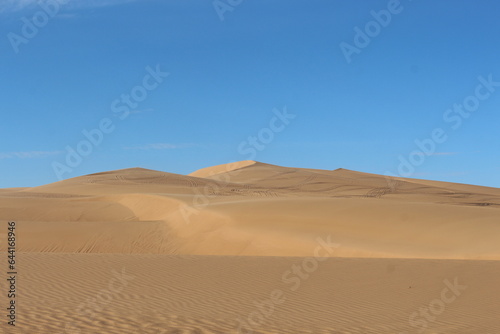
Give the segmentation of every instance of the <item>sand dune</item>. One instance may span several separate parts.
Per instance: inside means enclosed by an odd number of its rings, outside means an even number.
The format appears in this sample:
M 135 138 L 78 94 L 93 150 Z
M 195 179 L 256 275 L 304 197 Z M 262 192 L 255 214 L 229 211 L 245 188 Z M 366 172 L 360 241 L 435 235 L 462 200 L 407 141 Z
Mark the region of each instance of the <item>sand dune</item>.
M 143 334 L 220 334 L 225 333 L 252 334 L 323 334 L 500 333 L 500 320 L 497 315 L 500 304 L 500 294 L 496 281 L 500 273 L 500 189 L 417 179 L 392 178 L 342 169 L 326 170 L 281 167 L 253 161 L 210 167 L 185 175 L 135 168 L 92 174 L 37 187 L 0 189 L 0 221 L 17 221 L 18 280 L 18 325 L 14 328 L 0 325 L 0 333 L 59 334 Z M 7 258 L 5 242 L 0 242 L 1 255 Z M 6 240 L 7 227 L 0 230 L 0 240 Z
M 331 171 L 282 167 L 251 161 L 206 168 L 186 176 L 138 168 L 92 174 L 38 187 L 4 190 L 0 192 L 0 220 L 18 220 L 20 232 L 25 236 L 20 251 L 45 252 L 135 253 L 211 255 L 307 256 L 317 237 L 328 236 L 341 245 L 336 255 L 346 257 L 379 257 L 469 259 L 500 259 L 500 245 L 497 238 L 500 233 L 500 189 L 413 179 L 393 178 L 341 169 Z
M 259 164 L 258 162 L 249 160 L 242 161 L 208 167 L 195 171 L 188 175 L 198 177 L 204 178 L 213 176 L 219 174 L 227 173 L 236 170 L 252 165 Z

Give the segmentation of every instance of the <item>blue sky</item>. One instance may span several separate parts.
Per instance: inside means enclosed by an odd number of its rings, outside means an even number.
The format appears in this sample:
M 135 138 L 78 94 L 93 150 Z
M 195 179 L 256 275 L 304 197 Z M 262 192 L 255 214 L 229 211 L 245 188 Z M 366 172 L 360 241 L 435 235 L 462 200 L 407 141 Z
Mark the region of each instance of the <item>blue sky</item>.
M 259 161 L 286 166 L 326 169 L 344 168 L 373 173 L 397 175 L 500 187 L 500 86 L 500 43 L 499 2 L 493 0 L 471 1 L 395 0 L 387 1 L 313 0 L 250 0 L 226 2 L 195 1 L 146 0 L 118 1 L 67 0 L 55 7 L 54 0 L 7 0 L 0 3 L 0 74 L 2 105 L 0 152 L 0 188 L 40 185 L 86 174 L 135 166 L 184 174 L 207 166 L 252 158 Z M 470 102 L 466 117 L 448 108 Z M 73 158 L 71 167 L 67 162 L 68 150 L 74 149 L 81 159 Z M 92 144 L 82 132 L 100 131 Z M 348 45 L 357 51 L 346 56 L 341 45 Z M 125 104 L 122 96 L 142 97 Z M 417 146 L 416 140 L 428 144 L 426 152 Z M 162 73 L 157 83 L 150 73 Z M 102 132 L 100 126 L 104 120 L 108 133 Z

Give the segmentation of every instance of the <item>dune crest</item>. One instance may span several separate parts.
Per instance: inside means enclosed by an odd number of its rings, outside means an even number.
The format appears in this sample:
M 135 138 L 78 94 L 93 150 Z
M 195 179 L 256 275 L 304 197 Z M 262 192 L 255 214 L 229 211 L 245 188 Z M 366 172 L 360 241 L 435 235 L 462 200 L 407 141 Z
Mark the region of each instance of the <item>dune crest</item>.
M 238 169 L 257 164 L 262 164 L 252 160 L 245 160 L 243 161 L 233 162 L 231 163 L 218 165 L 210 167 L 203 168 L 193 172 L 187 175 L 203 178 L 213 176 L 218 174 L 231 172 Z

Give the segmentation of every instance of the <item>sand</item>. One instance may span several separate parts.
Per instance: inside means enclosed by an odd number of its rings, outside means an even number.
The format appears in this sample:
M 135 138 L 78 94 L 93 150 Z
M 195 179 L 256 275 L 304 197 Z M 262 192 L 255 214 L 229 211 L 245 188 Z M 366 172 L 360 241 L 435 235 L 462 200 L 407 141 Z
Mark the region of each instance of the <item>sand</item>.
M 284 282 L 282 276 L 295 265 L 302 266 L 303 258 L 285 257 L 186 256 L 150 255 L 32 253 L 23 255 L 20 270 L 23 274 L 19 333 L 61 333 L 66 326 L 70 334 L 75 327 L 81 329 L 81 333 L 239 333 L 248 333 L 252 330 L 256 333 L 418 333 L 421 328 L 429 333 L 499 333 L 498 308 L 500 304 L 497 283 L 500 272 L 500 263 L 494 261 L 330 258 L 318 264 L 318 268 L 293 291 L 296 282 Z M 460 286 L 465 286 L 456 297 L 450 290 L 444 295 L 451 303 L 441 302 L 442 290 L 447 288 L 445 281 L 454 282 L 456 277 Z M 269 302 L 276 291 L 282 291 L 277 303 Z M 426 307 L 430 321 L 418 310 Z M 416 316 L 410 324 L 410 316 L 416 312 Z M 112 282 L 117 276 L 124 281 Z M 437 314 L 430 312 L 432 306 Z M 289 279 L 299 276 L 289 275 Z
M 186 175 L 135 168 L 88 175 L 33 188 L 0 189 L 0 250 L 5 259 L 7 221 L 17 221 L 19 275 L 18 318 L 16 328 L 0 324 L 0 333 L 395 333 L 500 333 L 500 318 L 496 315 L 500 301 L 500 290 L 496 284 L 500 269 L 500 189 L 415 179 L 393 178 L 341 169 L 331 171 L 281 167 L 250 160 L 202 169 Z

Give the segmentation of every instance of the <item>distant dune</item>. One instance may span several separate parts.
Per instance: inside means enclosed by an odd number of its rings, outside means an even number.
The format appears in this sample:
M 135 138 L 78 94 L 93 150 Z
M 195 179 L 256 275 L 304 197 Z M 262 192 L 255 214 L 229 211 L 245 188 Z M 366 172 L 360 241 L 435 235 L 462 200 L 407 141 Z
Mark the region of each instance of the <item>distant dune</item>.
M 38 187 L 5 189 L 0 191 L 0 220 L 17 220 L 23 239 L 19 251 L 32 252 L 84 253 L 134 253 L 203 255 L 308 256 L 318 237 L 329 238 L 340 245 L 334 256 L 346 257 L 472 259 L 500 259 L 500 189 L 442 182 L 388 177 L 340 169 L 334 171 L 283 167 L 252 161 L 244 161 L 200 169 L 187 176 L 138 168 L 113 171 L 78 177 Z

